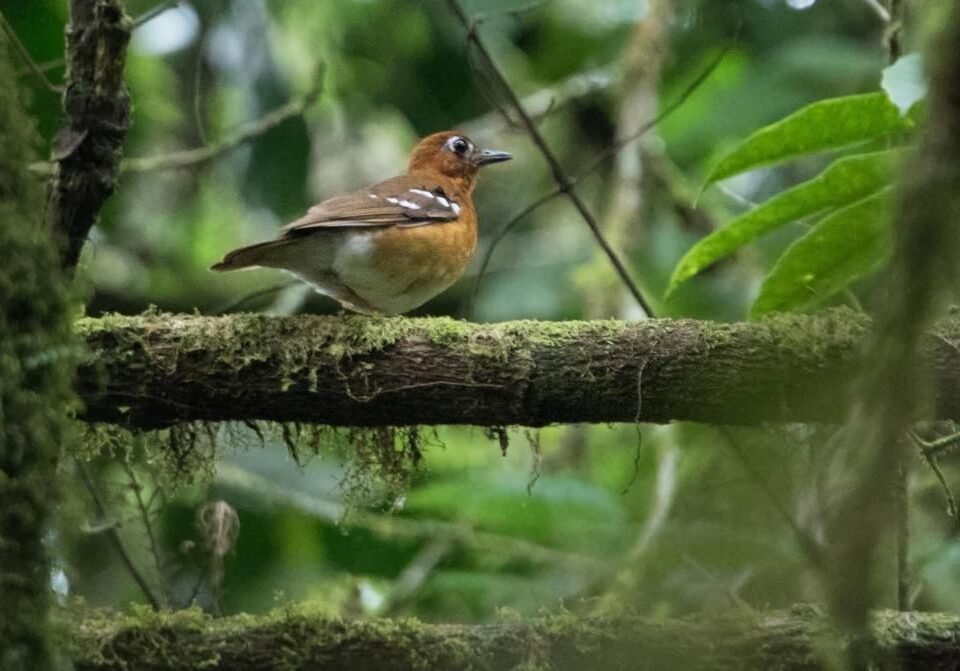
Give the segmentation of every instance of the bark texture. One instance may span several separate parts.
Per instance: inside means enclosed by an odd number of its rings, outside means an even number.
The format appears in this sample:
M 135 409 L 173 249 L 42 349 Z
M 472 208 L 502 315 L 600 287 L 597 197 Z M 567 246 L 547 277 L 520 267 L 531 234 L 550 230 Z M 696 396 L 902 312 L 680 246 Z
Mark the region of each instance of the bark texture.
M 635 617 L 609 618 L 583 618 L 568 613 L 540 619 L 487 625 L 427 625 L 414 620 L 380 620 L 348 621 L 326 618 L 302 609 L 290 608 L 263 616 L 237 616 L 213 620 L 194 611 L 126 616 L 94 616 L 83 621 L 73 632 L 73 656 L 77 671 L 101 671 L 137 668 L 146 671 L 232 670 L 283 671 L 314 669 L 438 670 L 583 669 L 786 670 L 823 669 L 819 650 L 832 634 L 825 617 L 814 608 L 796 607 L 789 611 L 747 612 L 717 618 L 654 622 Z M 882 612 L 872 617 L 872 643 L 860 645 L 870 667 L 933 671 L 956 668 L 960 662 L 960 618 L 934 614 Z M 841 650 L 851 644 L 839 642 Z
M 76 327 L 90 349 L 90 358 L 80 367 L 78 388 L 86 402 L 85 419 L 146 428 L 187 421 L 274 420 L 345 426 L 452 424 L 543 426 L 551 423 L 700 421 L 721 424 L 841 420 L 845 414 L 846 385 L 856 376 L 869 322 L 851 311 L 838 310 L 812 316 L 784 315 L 753 323 L 724 324 L 686 320 L 561 322 L 514 322 L 481 325 L 444 319 L 340 317 L 273 318 L 259 315 L 212 317 L 157 314 L 82 319 Z M 924 357 L 938 372 L 939 418 L 960 418 L 960 319 L 957 312 L 924 339 Z
M 67 48 L 68 80 L 63 102 L 68 124 L 59 132 L 52 157 L 58 164 L 54 194 L 55 229 L 61 239 L 61 264 L 69 270 L 76 265 L 89 231 L 96 221 L 103 203 L 116 189 L 122 143 L 130 123 L 130 99 L 123 79 L 127 46 L 133 25 L 120 0 L 70 0 L 70 21 L 67 27 Z

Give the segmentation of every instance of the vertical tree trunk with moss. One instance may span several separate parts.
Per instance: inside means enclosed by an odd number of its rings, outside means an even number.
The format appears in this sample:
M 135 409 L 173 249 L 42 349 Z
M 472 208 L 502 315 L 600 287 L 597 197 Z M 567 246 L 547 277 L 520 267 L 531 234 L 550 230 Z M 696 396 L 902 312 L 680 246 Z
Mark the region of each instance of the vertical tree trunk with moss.
M 68 72 L 64 103 L 67 122 L 55 139 L 54 156 L 58 163 L 57 179 L 53 191 L 53 213 L 55 233 L 60 237 L 62 265 L 69 270 L 76 266 L 90 230 L 97 221 L 103 202 L 115 192 L 123 141 L 130 123 L 131 102 L 124 82 L 126 51 L 133 25 L 121 0 L 71 0 L 66 50 Z
M 42 222 L 45 201 L 42 183 L 26 169 L 37 157 L 38 135 L 22 104 L 6 38 L 0 34 L 0 248 L 4 257 L 0 265 L 0 668 L 7 670 L 50 668 L 52 657 L 47 618 L 50 599 L 49 566 L 43 542 L 56 490 L 56 462 L 58 446 L 64 436 L 67 407 L 72 401 L 66 290 L 59 268 L 58 256 L 48 229 Z

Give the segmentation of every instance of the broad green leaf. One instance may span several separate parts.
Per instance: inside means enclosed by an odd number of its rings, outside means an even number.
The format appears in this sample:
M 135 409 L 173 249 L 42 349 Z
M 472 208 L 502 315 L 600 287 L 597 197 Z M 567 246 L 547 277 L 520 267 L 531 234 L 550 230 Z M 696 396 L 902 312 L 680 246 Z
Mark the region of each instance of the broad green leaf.
M 912 106 L 927 95 L 927 85 L 923 75 L 922 59 L 920 54 L 914 53 L 902 56 L 893 64 L 883 70 L 881 85 L 891 101 L 899 110 L 902 115 L 906 115 Z
M 757 131 L 721 160 L 708 176 L 707 184 L 760 167 L 781 163 L 798 156 L 833 149 L 903 133 L 913 128 L 916 123 L 911 116 L 902 117 L 897 108 L 883 92 L 872 93 L 825 100 L 814 103 L 775 123 Z
M 751 317 L 755 318 L 774 311 L 800 310 L 816 305 L 846 287 L 851 282 L 876 270 L 889 256 L 892 246 L 889 218 L 892 187 L 887 188 L 826 216 L 805 235 L 788 247 L 762 285 L 760 293 L 751 310 Z
M 899 150 L 887 150 L 850 156 L 837 160 L 816 177 L 780 193 L 701 240 L 688 251 L 678 263 L 671 278 L 667 292 L 668 296 L 682 283 L 724 257 L 757 238 L 779 227 L 802 218 L 825 212 L 857 201 L 890 184 Z

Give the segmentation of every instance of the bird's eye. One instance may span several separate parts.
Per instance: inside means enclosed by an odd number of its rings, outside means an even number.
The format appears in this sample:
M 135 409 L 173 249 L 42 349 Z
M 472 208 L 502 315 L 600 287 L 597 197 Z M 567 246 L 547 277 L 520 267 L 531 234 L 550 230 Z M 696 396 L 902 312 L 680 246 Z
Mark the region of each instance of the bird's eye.
M 470 148 L 470 143 L 462 137 L 455 137 L 449 141 L 448 147 L 456 154 L 461 156 L 466 155 Z

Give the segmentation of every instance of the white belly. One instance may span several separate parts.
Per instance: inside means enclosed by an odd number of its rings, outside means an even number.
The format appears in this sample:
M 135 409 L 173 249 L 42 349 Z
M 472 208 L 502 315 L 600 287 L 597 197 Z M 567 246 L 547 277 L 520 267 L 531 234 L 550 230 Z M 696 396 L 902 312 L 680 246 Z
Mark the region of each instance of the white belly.
M 409 286 L 397 281 L 397 274 L 378 267 L 374 262 L 373 239 L 377 232 L 376 228 L 368 232 L 353 229 L 348 235 L 338 232 L 309 236 L 296 246 L 296 254 L 287 254 L 282 266 L 302 280 L 312 285 L 317 291 L 343 302 L 349 302 L 344 296 L 344 289 L 349 290 L 378 312 L 388 314 L 398 314 L 411 311 L 448 287 L 452 282 L 438 277 L 435 282 L 418 282 Z M 350 305 L 355 309 L 364 310 L 362 305 Z
M 408 312 L 418 307 L 448 287 L 452 282 L 442 283 L 439 279 L 426 285 L 406 286 L 396 280 L 396 274 L 387 269 L 380 268 L 374 263 L 373 246 L 373 238 L 377 232 L 373 231 L 367 233 L 354 232 L 338 249 L 332 268 L 342 284 L 382 312 L 388 314 L 398 314 Z

